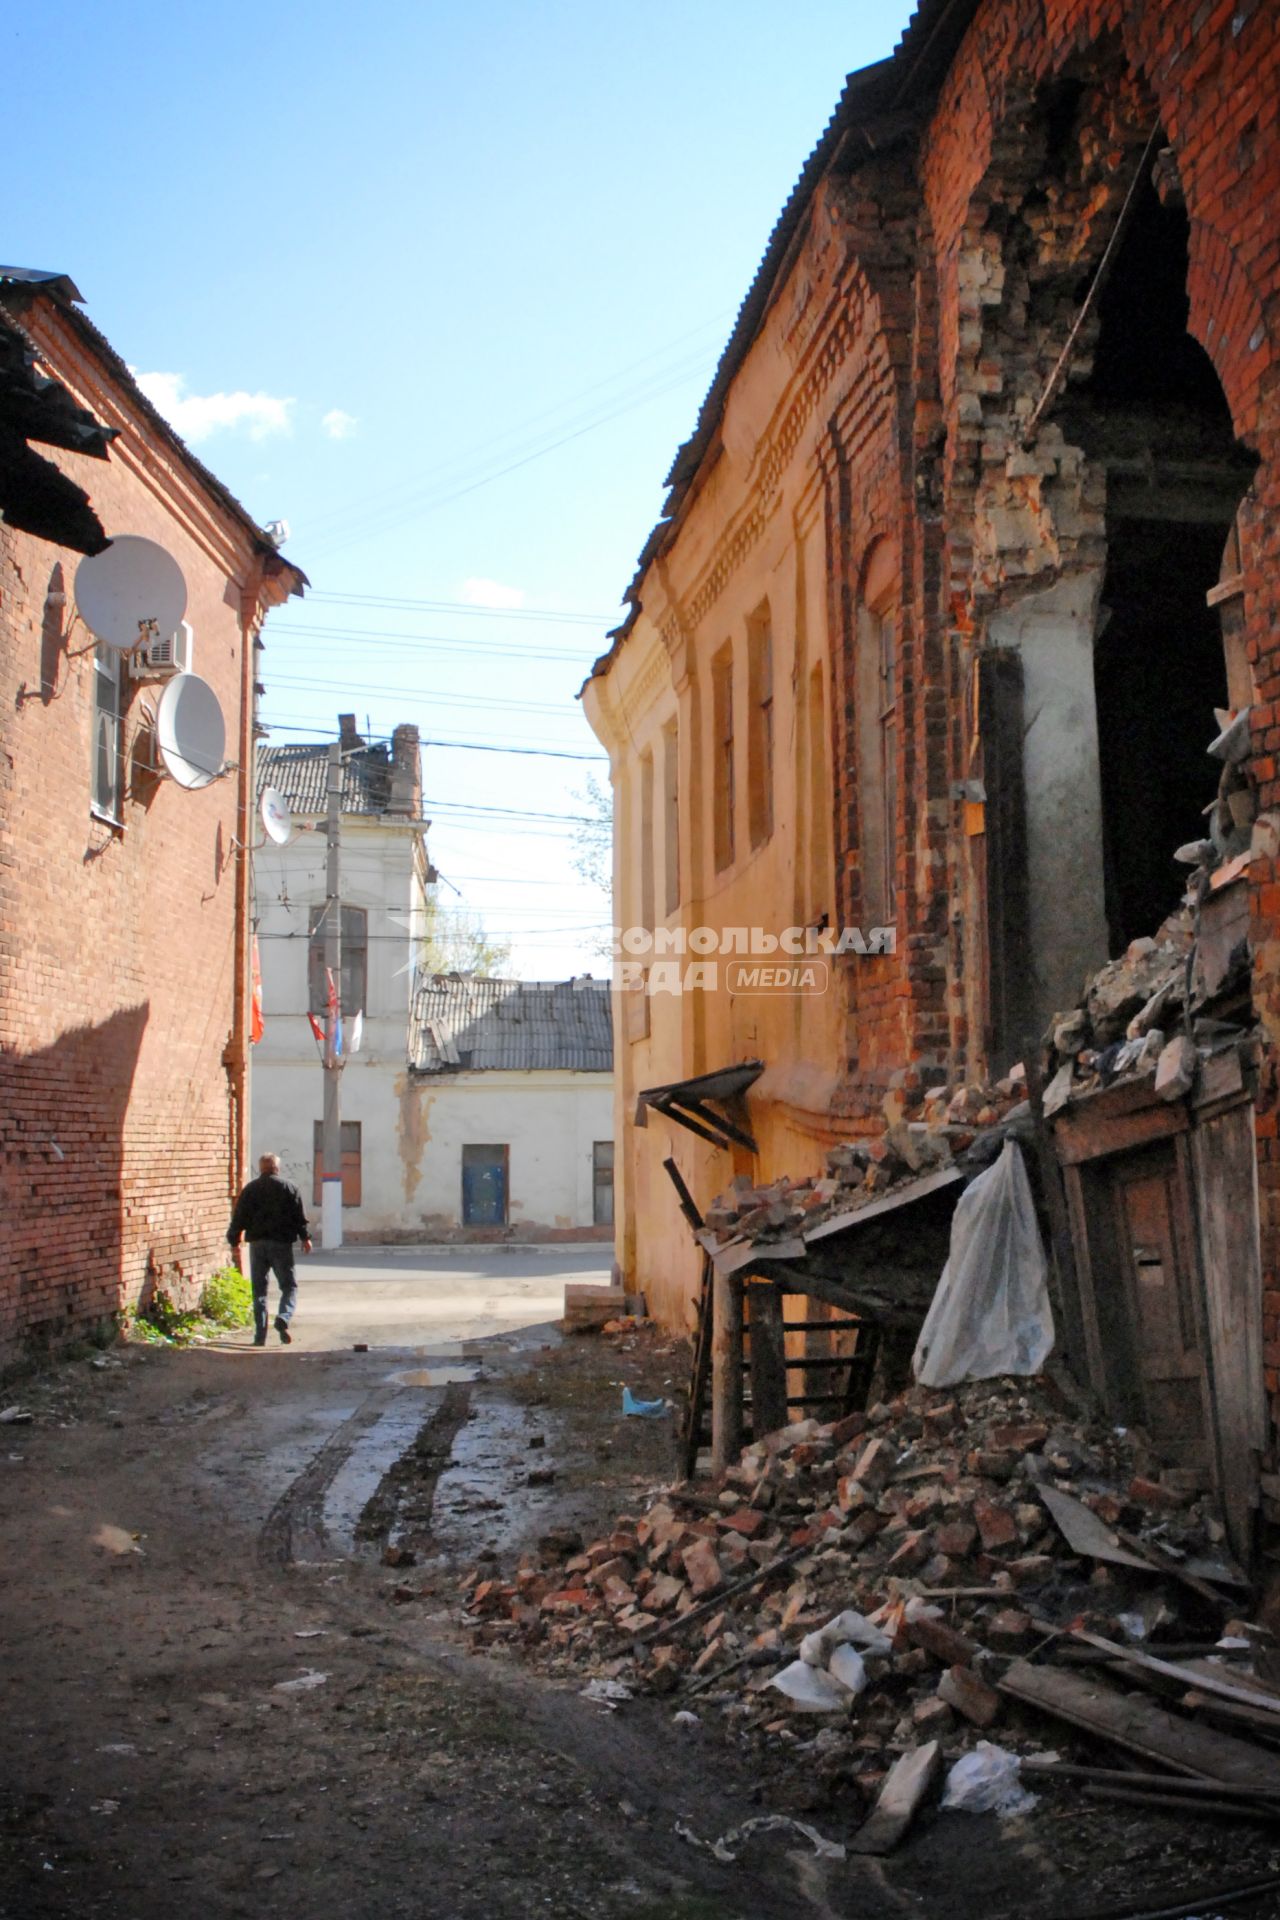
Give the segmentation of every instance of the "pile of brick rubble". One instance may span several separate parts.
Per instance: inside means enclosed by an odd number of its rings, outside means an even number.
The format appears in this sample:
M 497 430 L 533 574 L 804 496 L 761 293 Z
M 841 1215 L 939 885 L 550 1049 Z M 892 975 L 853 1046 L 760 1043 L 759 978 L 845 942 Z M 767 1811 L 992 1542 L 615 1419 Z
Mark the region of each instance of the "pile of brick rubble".
M 1107 1526 L 1122 1525 L 1173 1557 L 1218 1549 L 1223 1529 L 1213 1510 L 1115 1430 L 1071 1417 L 1051 1382 L 1005 1379 L 934 1391 L 917 1387 L 835 1423 L 800 1422 L 749 1447 L 716 1485 L 661 1488 L 639 1515 L 622 1515 L 609 1535 L 590 1543 L 565 1530 L 548 1535 L 508 1578 L 468 1576 L 463 1585 L 464 1616 L 479 1647 L 510 1643 L 557 1671 L 696 1704 L 754 1746 L 805 1753 L 823 1775 L 874 1790 L 895 1752 L 938 1735 L 961 1747 L 985 1735 L 1025 1747 L 1013 1709 L 992 1686 L 1006 1659 L 1044 1642 L 1047 1624 L 1083 1623 L 1112 1637 L 1141 1638 L 1178 1618 L 1182 1597 L 1177 1585 L 1074 1555 L 1036 1494 L 1042 1482 L 1079 1498 Z M 857 1660 L 836 1645 L 820 1631 L 843 1616 Z
M 972 1173 L 993 1162 L 1009 1134 L 1025 1144 L 1032 1136 L 1024 1068 L 1020 1066 L 993 1085 L 967 1085 L 929 1090 L 922 1100 L 919 1119 L 896 1118 L 878 1138 L 838 1144 L 827 1152 L 825 1176 L 795 1179 L 786 1178 L 758 1187 L 742 1174 L 706 1209 L 705 1224 L 723 1247 L 745 1239 L 758 1244 L 801 1234 L 835 1216 L 854 1211 L 914 1180 L 956 1164 Z

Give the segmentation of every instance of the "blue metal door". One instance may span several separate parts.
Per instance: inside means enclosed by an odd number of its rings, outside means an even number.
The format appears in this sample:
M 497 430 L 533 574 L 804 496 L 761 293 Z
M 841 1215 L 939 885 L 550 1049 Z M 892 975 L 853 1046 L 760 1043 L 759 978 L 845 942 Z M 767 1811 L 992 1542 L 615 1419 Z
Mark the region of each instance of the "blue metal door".
M 467 1226 L 504 1226 L 507 1221 L 508 1149 L 506 1145 L 470 1145 L 462 1149 L 462 1184 L 463 1224 Z

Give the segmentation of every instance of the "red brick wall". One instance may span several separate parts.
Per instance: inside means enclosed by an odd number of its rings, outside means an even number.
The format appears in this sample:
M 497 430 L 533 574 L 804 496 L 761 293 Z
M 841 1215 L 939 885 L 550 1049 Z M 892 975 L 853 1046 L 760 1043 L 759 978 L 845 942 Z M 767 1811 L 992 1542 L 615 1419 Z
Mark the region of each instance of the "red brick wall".
M 229 1075 L 223 1063 L 234 1015 L 236 779 L 232 774 L 195 793 L 149 776 L 132 755 L 141 751 L 144 704 L 155 704 L 162 682 L 126 682 L 124 828 L 110 828 L 89 813 L 94 661 L 82 622 L 71 626 L 76 555 L 0 526 L 0 1217 L 0 1364 L 30 1341 L 57 1341 L 132 1303 L 149 1283 L 188 1297 L 222 1260 L 234 1157 Z M 227 759 L 237 758 L 241 678 L 240 597 L 231 583 L 248 572 L 248 537 L 110 388 L 61 321 L 34 318 L 53 370 L 98 416 L 124 428 L 108 463 L 57 455 L 87 490 L 108 532 L 136 532 L 158 540 L 177 558 L 187 579 L 197 672 L 215 686 L 227 724 Z M 65 608 L 48 597 L 64 584 Z
M 920 144 L 913 309 L 885 300 L 885 326 L 913 339 L 914 353 L 894 352 L 896 439 L 848 450 L 845 548 L 837 562 L 846 584 L 856 563 L 855 526 L 896 525 L 913 603 L 904 625 L 903 686 L 911 717 L 903 743 L 900 879 L 906 915 L 897 967 L 854 967 L 850 1108 L 874 1115 L 888 1080 L 981 1071 L 981 934 L 974 883 L 949 784 L 965 775 L 966 669 L 987 612 L 1022 589 L 1038 563 L 1047 582 L 1072 553 L 1048 552 L 1009 582 L 1000 552 L 975 558 L 979 521 L 991 496 L 991 434 L 1016 379 L 1042 385 L 1072 318 L 1070 301 L 1053 314 L 1041 338 L 1020 350 L 999 337 L 1000 294 L 985 305 L 963 284 L 965 260 L 999 262 L 1008 215 L 1036 176 L 1037 156 L 1027 130 L 1036 88 L 1066 71 L 1096 89 L 1094 189 L 1048 202 L 1083 284 L 1099 255 L 1136 156 L 1157 117 L 1176 156 L 1190 226 L 1189 329 L 1212 358 L 1238 435 L 1261 459 L 1245 508 L 1245 619 L 1258 693 L 1253 770 L 1262 807 L 1280 812 L 1280 377 L 1275 358 L 1280 315 L 1280 45 L 1276 6 L 1258 0 L 1171 6 L 1152 0 L 989 0 L 976 11 Z M 1257 1003 L 1273 1047 L 1264 1070 L 1258 1137 L 1265 1282 L 1267 1386 L 1280 1415 L 1280 1148 L 1275 1045 L 1280 1042 L 1280 819 L 1253 863 Z M 856 796 L 848 770 L 836 806 L 854 918 L 858 901 Z M 940 837 L 921 809 L 928 798 L 947 817 L 945 887 L 929 889 L 912 866 Z M 914 485 L 896 490 L 891 461 L 914 431 Z M 935 468 L 933 436 L 940 419 L 947 426 L 945 455 Z M 837 741 L 836 767 L 851 767 Z

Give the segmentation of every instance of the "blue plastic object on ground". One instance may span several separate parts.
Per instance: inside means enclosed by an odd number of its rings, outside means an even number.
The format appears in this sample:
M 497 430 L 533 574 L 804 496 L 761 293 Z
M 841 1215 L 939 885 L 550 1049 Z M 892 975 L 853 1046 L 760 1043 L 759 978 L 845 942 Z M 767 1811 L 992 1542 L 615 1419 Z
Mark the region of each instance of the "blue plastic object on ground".
M 668 1403 L 665 1399 L 649 1400 L 639 1400 L 635 1398 L 628 1387 L 624 1386 L 622 1410 L 624 1416 L 659 1417 L 667 1411 Z

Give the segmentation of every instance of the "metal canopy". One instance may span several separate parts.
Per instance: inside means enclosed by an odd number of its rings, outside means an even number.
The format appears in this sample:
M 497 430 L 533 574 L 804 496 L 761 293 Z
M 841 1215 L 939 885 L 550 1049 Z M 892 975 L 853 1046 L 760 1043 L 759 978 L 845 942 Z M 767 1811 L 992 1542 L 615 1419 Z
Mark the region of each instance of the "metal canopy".
M 639 1092 L 635 1124 L 642 1127 L 647 1123 L 646 1106 L 655 1109 L 720 1148 L 738 1144 L 755 1154 L 758 1150 L 756 1141 L 748 1131 L 706 1105 L 708 1101 L 724 1103 L 741 1097 L 764 1071 L 764 1062 L 757 1059 Z

